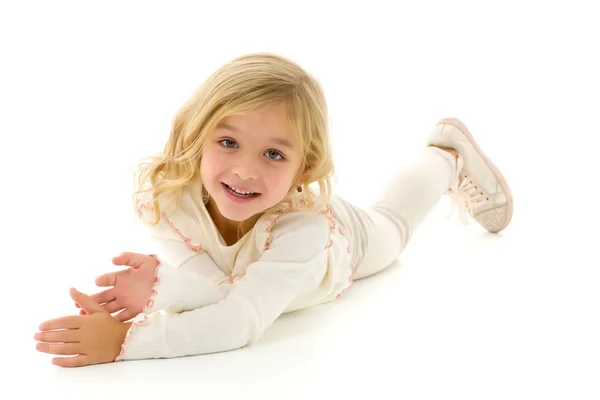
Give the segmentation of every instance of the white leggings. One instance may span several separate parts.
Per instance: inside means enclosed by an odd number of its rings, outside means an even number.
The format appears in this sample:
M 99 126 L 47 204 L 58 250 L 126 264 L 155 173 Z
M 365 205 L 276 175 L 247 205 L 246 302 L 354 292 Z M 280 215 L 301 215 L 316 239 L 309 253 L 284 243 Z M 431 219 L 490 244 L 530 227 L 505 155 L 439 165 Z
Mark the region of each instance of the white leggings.
M 361 248 L 354 278 L 359 279 L 378 273 L 393 263 L 406 247 L 415 230 L 448 190 L 457 177 L 455 158 L 447 152 L 434 147 L 427 147 L 416 161 L 398 171 L 391 179 L 380 196 L 370 208 L 363 210 L 354 209 L 352 215 L 356 245 Z

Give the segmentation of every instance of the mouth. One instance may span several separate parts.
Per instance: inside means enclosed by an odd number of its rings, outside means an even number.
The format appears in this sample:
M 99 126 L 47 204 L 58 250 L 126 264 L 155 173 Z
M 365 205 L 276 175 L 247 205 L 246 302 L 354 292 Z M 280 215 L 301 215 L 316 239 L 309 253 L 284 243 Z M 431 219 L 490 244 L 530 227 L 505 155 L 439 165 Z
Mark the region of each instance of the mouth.
M 248 199 L 255 198 L 261 195 L 261 193 L 255 192 L 251 192 L 239 189 L 234 186 L 230 186 L 222 182 L 221 183 L 227 192 L 233 196 L 234 196 L 241 199 Z

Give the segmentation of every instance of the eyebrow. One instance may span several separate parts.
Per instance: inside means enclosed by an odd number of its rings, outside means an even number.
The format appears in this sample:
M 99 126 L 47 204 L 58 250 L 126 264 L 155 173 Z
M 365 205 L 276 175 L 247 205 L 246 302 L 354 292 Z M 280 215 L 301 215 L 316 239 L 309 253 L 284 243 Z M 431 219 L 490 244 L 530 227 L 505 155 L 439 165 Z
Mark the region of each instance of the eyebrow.
M 281 146 L 289 148 L 289 149 L 293 149 L 293 146 L 291 142 L 286 139 L 278 138 L 271 138 L 270 141 Z M 233 132 L 240 132 L 238 131 L 240 130 L 233 126 L 226 123 L 220 123 L 219 125 L 218 123 L 218 128 L 223 128 Z
M 239 130 L 236 128 L 230 125 L 223 122 L 222 122 L 218 124 L 217 128 L 223 128 L 234 132 L 238 132 Z

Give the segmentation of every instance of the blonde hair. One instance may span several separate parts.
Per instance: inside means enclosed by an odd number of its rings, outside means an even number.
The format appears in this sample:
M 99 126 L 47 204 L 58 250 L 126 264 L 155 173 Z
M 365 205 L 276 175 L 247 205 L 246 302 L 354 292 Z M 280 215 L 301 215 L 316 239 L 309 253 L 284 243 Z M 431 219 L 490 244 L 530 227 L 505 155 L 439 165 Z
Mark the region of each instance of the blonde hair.
M 234 59 L 217 70 L 200 86 L 175 114 L 169 138 L 162 153 L 139 165 L 137 182 L 138 187 L 134 195 L 135 204 L 143 193 L 151 192 L 156 224 L 160 218 L 159 197 L 176 199 L 194 183 L 198 196 L 207 197 L 200 179 L 200 161 L 205 141 L 221 120 L 229 116 L 276 104 L 283 104 L 291 129 L 301 147 L 303 159 L 296 178 L 302 178 L 307 209 L 318 203 L 325 203 L 330 199 L 334 167 L 330 148 L 327 107 L 323 91 L 318 81 L 295 63 L 279 55 L 267 53 L 252 53 Z M 296 188 L 293 184 L 283 202 L 290 200 Z M 318 185 L 318 193 L 313 192 L 309 185 Z

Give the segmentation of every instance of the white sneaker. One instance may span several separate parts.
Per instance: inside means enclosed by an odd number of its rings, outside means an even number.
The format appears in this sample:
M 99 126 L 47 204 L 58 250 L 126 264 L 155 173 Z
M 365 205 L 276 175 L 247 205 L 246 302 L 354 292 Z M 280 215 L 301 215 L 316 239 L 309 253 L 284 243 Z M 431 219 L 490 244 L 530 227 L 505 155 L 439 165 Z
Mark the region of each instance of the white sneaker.
M 456 118 L 446 118 L 438 122 L 425 143 L 429 146 L 444 147 L 453 149 L 458 153 L 457 168 L 458 178 L 456 184 L 448 190 L 448 194 L 459 209 L 463 222 L 466 223 L 466 212 L 488 231 L 494 233 L 500 232 L 508 226 L 512 218 L 513 212 L 513 198 L 508 184 L 498 169 L 483 152 L 479 147 L 465 125 Z

